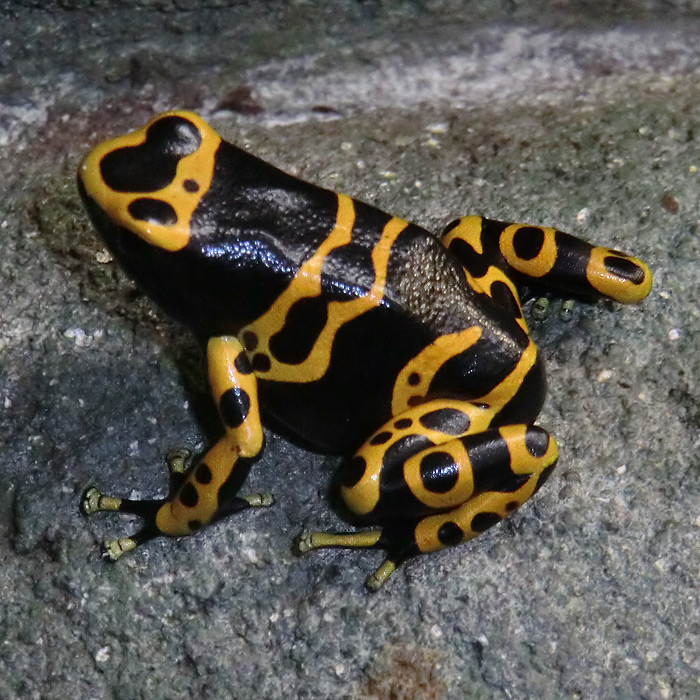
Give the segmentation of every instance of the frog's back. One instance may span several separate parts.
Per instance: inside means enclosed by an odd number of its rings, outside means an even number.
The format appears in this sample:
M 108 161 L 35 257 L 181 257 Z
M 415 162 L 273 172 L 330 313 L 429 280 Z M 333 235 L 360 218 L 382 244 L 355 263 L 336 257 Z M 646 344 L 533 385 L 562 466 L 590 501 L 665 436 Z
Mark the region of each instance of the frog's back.
M 346 451 L 357 447 L 363 439 L 409 401 L 416 402 L 442 395 L 470 399 L 486 396 L 513 370 L 530 342 L 512 315 L 470 285 L 462 267 L 430 232 L 360 202 L 316 188 L 306 194 L 314 201 L 309 209 L 319 213 L 318 201 L 332 201 L 333 208 L 326 212 L 327 227 L 320 239 L 304 227 L 308 208 L 297 218 L 287 209 L 283 225 L 267 232 L 277 259 L 284 254 L 285 267 L 294 267 L 294 274 L 268 308 L 238 331 L 258 379 L 264 407 L 281 423 L 306 443 L 327 451 Z M 414 368 L 426 364 L 430 366 L 419 382 Z M 466 345 L 460 340 L 470 330 L 474 331 Z
M 241 334 L 257 373 L 263 403 L 276 418 L 307 443 L 327 451 L 345 451 L 356 448 L 377 427 L 408 405 L 439 396 L 474 400 L 488 395 L 516 366 L 531 341 L 510 315 L 468 285 L 464 271 L 431 234 L 408 224 L 397 237 L 388 256 L 381 295 L 370 305 L 366 302 L 374 296 L 371 281 L 380 275 L 367 261 L 378 258 L 376 244 L 369 252 L 364 245 L 350 246 L 324 265 L 323 294 L 293 302 L 282 326 L 266 327 L 268 316 L 264 315 Z M 533 387 L 544 396 L 543 378 L 538 366 Z M 533 413 L 542 405 L 533 394 L 527 410 Z M 357 313 L 343 307 L 363 307 L 363 299 L 367 307 Z M 344 264 L 354 258 L 355 266 Z M 365 205 L 354 204 L 361 211 Z

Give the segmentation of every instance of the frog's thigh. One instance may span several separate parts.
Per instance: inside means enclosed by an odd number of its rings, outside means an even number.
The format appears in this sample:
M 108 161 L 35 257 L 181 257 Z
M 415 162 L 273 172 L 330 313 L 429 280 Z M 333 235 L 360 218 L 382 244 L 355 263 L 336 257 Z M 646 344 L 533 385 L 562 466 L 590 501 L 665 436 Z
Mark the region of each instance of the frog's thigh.
M 431 492 L 434 511 L 417 522 L 405 521 L 403 530 L 400 519 L 394 522 L 382 532 L 380 543 L 389 553 L 388 561 L 397 565 L 407 556 L 435 551 L 470 540 L 510 515 L 534 494 L 546 480 L 556 464 L 557 456 L 556 443 L 545 431 L 535 426 L 512 425 L 461 439 L 462 444 L 472 442 L 467 449 L 469 464 L 459 464 L 460 477 L 453 477 L 431 474 L 428 469 L 421 476 L 421 485 L 416 481 L 412 489 L 422 498 L 421 491 Z M 462 471 L 468 475 L 463 479 L 471 489 L 460 486 Z M 455 440 L 438 448 L 446 451 L 454 445 Z M 453 505 L 468 492 L 468 496 L 459 505 Z M 436 493 L 437 487 L 444 488 L 444 493 Z M 415 458 L 422 459 L 424 454 L 420 453 Z M 507 453 L 503 451 L 504 442 L 507 447 Z
M 459 436 L 464 436 L 483 431 L 487 428 L 494 414 L 493 409 L 456 399 L 434 399 L 399 413 L 370 436 L 353 457 L 344 464 L 341 473 L 341 496 L 350 510 L 357 515 L 374 520 L 378 512 L 392 511 L 392 504 L 399 503 L 402 517 L 425 512 L 425 504 L 413 498 L 407 480 L 404 476 L 404 464 L 410 459 L 411 475 L 415 474 L 415 465 L 421 464 L 420 459 L 414 456 L 424 453 L 426 467 L 432 461 L 436 463 L 441 459 L 439 451 L 429 451 L 436 446 L 449 443 Z M 462 455 L 458 442 L 448 448 Z M 436 478 L 451 479 L 446 473 Z M 415 479 L 412 475 L 409 483 L 414 483 Z M 412 506 L 409 514 L 408 505 Z
M 651 288 L 652 275 L 644 262 L 625 253 L 602 246 L 594 246 L 579 238 L 553 228 L 492 220 L 477 216 L 467 216 L 450 223 L 443 233 L 442 242 L 461 262 L 478 283 L 491 265 L 501 268 L 509 278 L 527 279 L 556 290 L 593 299 L 607 297 L 625 303 L 637 302 L 647 296 Z
M 524 477 L 513 476 L 510 480 L 498 486 L 497 490 L 480 493 L 459 506 L 449 511 L 424 517 L 415 527 L 414 536 L 417 550 L 422 553 L 426 553 L 457 545 L 474 538 L 513 513 L 535 493 L 547 479 L 555 465 L 556 460 L 548 465 L 548 460 L 542 460 L 532 473 Z
M 351 533 L 316 532 L 303 534 L 298 541 L 300 552 L 330 547 L 356 548 L 373 546 L 387 551 L 387 560 L 366 580 L 369 590 L 378 590 L 402 561 L 418 554 L 438 550 L 470 539 L 510 514 L 535 493 L 547 478 L 557 460 L 557 444 L 545 431 L 535 426 L 522 424 L 504 426 L 451 438 L 415 451 L 404 445 L 405 454 L 387 449 L 379 464 L 365 461 L 364 467 L 351 461 L 344 476 L 343 496 L 349 508 L 359 514 L 363 523 L 378 525 L 375 529 Z
M 441 443 L 426 446 L 410 455 L 405 455 L 398 459 L 388 449 L 378 464 L 370 464 L 355 484 L 348 484 L 347 473 L 341 494 L 349 508 L 368 523 L 392 523 L 391 531 L 401 531 L 400 522 L 412 528 L 418 519 L 471 505 L 459 513 L 476 514 L 483 510 L 485 493 L 495 492 L 487 498 L 487 507 L 495 507 L 494 511 L 485 510 L 474 524 L 462 516 L 456 524 L 464 534 L 458 541 L 468 539 L 486 528 L 479 529 L 479 523 L 488 519 L 488 513 L 498 513 L 498 520 L 518 508 L 533 493 L 543 474 L 549 474 L 557 459 L 556 442 L 542 428 L 526 425 L 510 425 L 452 438 Z M 415 528 L 415 542 L 420 552 L 439 548 L 425 533 L 431 518 L 427 518 Z M 433 534 L 442 545 L 454 544 L 453 525 L 447 525 L 438 538 L 438 529 L 451 520 L 446 519 Z
M 210 522 L 246 506 L 235 496 L 246 478 L 252 464 L 261 451 L 264 443 L 257 394 L 257 381 L 239 341 L 232 336 L 210 338 L 207 349 L 209 376 L 213 396 L 226 431 L 224 435 L 185 476 L 177 491 L 159 510 L 156 517 L 158 531 L 170 535 L 187 534 Z

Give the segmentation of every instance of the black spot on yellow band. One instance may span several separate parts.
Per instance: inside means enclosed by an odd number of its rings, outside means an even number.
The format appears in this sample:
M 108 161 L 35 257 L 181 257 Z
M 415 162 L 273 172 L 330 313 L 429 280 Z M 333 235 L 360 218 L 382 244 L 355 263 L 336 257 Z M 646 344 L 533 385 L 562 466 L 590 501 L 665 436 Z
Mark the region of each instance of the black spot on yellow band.
M 501 517 L 497 513 L 489 512 L 482 512 L 475 515 L 471 522 L 470 526 L 473 531 L 479 533 L 483 532 L 494 525 L 501 521 Z
M 527 449 L 532 456 L 538 458 L 544 456 L 549 446 L 550 440 L 548 433 L 544 430 L 536 426 L 532 426 L 527 429 L 525 437 L 525 444 Z
M 374 435 L 369 441 L 369 445 L 378 445 L 386 443 L 387 441 L 391 439 L 392 435 L 389 431 L 383 431 Z
M 237 372 L 242 375 L 247 375 L 252 374 L 253 370 L 247 357 L 244 352 L 240 352 L 234 361 L 234 367 Z
M 356 456 L 344 465 L 342 473 L 342 485 L 347 488 L 351 488 L 357 484 L 361 480 L 365 473 L 367 466 L 366 460 L 360 456 Z
M 544 244 L 545 238 L 544 232 L 541 228 L 532 226 L 521 226 L 514 234 L 512 243 L 516 256 L 522 260 L 531 260 L 537 257 L 540 253 Z
M 441 526 L 438 530 L 437 537 L 441 544 L 445 546 L 454 546 L 460 543 L 463 538 L 463 532 L 459 526 L 454 522 L 448 521 Z
M 196 506 L 199 500 L 199 497 L 196 488 L 191 483 L 187 482 L 180 491 L 179 495 L 179 499 L 182 504 L 188 508 L 192 508 Z
M 421 460 L 420 467 L 420 474 L 422 483 L 426 490 L 435 493 L 446 493 L 454 487 L 459 477 L 459 467 L 455 462 L 452 456 L 446 452 L 438 451 L 429 453 Z
M 195 471 L 195 478 L 198 483 L 204 485 L 209 484 L 212 480 L 212 473 L 210 468 L 206 463 L 202 462 L 197 467 Z
M 244 346 L 247 350 L 252 352 L 257 348 L 259 341 L 257 334 L 253 331 L 247 331 L 243 333 L 242 341 Z
M 237 428 L 244 422 L 248 414 L 250 407 L 250 398 L 247 392 L 240 388 L 230 388 L 223 393 L 219 401 L 219 411 L 225 425 L 230 428 Z
M 421 424 L 426 428 L 444 433 L 450 435 L 460 435 L 468 430 L 470 423 L 469 416 L 465 413 L 456 409 L 450 408 L 442 408 L 425 414 L 419 419 Z
M 252 367 L 255 372 L 265 372 L 269 371 L 271 366 L 271 362 L 270 357 L 263 353 L 257 353 L 252 360 Z
M 645 274 L 644 270 L 631 260 L 613 255 L 604 256 L 603 262 L 605 269 L 612 274 L 620 278 L 631 282 L 638 285 L 643 283 L 645 279 Z

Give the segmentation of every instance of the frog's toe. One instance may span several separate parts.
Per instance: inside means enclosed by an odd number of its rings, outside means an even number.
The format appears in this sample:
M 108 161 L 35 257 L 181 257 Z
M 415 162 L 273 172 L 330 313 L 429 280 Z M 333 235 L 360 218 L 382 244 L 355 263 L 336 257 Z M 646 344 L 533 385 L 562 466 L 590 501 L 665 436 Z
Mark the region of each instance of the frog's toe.
M 388 578 L 393 574 L 397 567 L 395 562 L 387 558 L 366 580 L 365 583 L 366 588 L 372 593 L 379 591 L 381 587 L 385 584 Z
M 80 512 L 86 517 L 98 512 L 119 510 L 121 505 L 121 499 L 103 494 L 94 486 L 90 486 L 82 492 L 79 506 Z
M 115 562 L 124 554 L 136 548 L 137 544 L 134 538 L 128 537 L 122 537 L 124 538 L 111 539 L 103 541 L 100 547 L 100 556 L 106 561 L 111 562 Z
M 93 486 L 88 487 L 82 492 L 79 505 L 79 509 L 82 515 L 88 516 L 93 514 L 99 510 L 99 504 L 100 492 Z
M 294 549 L 297 554 L 304 554 L 317 547 L 313 544 L 314 535 L 316 533 L 307 532 L 302 532 L 294 541 Z
M 344 546 L 347 540 L 346 536 L 333 533 L 323 532 L 312 532 L 304 531 L 295 539 L 295 549 L 300 555 L 316 549 Z
M 536 298 L 532 306 L 531 311 L 532 317 L 534 320 L 541 321 L 548 317 L 549 313 L 550 302 L 548 298 L 544 296 L 541 296 Z
M 184 447 L 178 447 L 170 450 L 166 456 L 166 462 L 169 468 L 171 475 L 181 475 L 186 472 L 190 465 L 192 454 L 190 450 Z
M 252 493 L 242 497 L 251 507 L 269 507 L 275 504 L 275 499 L 272 493 L 266 492 L 258 492 L 256 493 Z
M 562 303 L 559 315 L 560 320 L 565 323 L 568 323 L 572 321 L 574 316 L 574 312 L 576 305 L 576 299 L 565 299 Z

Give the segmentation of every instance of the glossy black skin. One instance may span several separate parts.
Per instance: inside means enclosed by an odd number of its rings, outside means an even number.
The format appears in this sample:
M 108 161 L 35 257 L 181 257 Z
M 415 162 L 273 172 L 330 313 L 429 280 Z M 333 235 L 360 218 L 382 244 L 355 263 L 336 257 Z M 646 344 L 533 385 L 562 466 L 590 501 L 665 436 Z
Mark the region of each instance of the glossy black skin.
M 355 449 L 390 416 L 393 384 L 404 365 L 436 338 L 477 325 L 483 333 L 474 347 L 444 363 L 430 385 L 429 398 L 448 397 L 470 400 L 484 395 L 501 381 L 516 364 L 529 340 L 509 311 L 469 286 L 460 263 L 427 231 L 410 223 L 392 246 L 383 300 L 380 305 L 343 325 L 335 336 L 330 366 L 320 379 L 305 383 L 275 382 L 259 377 L 259 391 L 265 411 L 305 444 L 325 452 L 344 453 Z M 223 141 L 217 151 L 212 185 L 192 217 L 190 242 L 180 251 L 170 252 L 147 243 L 131 232 L 115 225 L 79 187 L 92 221 L 119 262 L 149 295 L 203 338 L 237 334 L 241 327 L 259 318 L 285 290 L 303 262 L 311 256 L 335 225 L 338 202 L 336 194 L 293 177 Z M 365 295 L 374 281 L 371 253 L 390 215 L 358 201 L 351 243 L 333 250 L 323 264 L 321 297 L 302 299 L 293 306 L 283 330 L 270 347 L 281 360 L 292 363 L 304 360 L 324 322 L 327 302 Z M 539 413 L 545 394 L 545 376 L 538 360 L 526 378 L 518 395 L 491 424 L 532 423 Z M 148 167 L 155 168 L 169 147 L 167 131 L 150 151 Z

